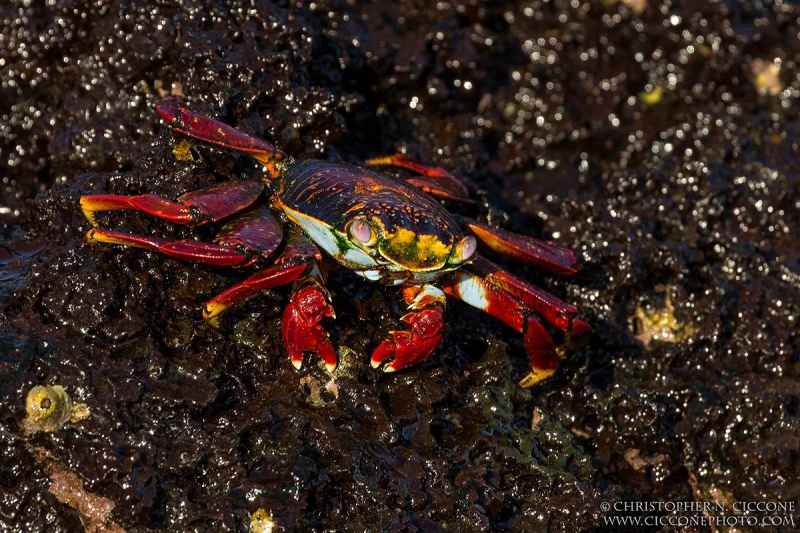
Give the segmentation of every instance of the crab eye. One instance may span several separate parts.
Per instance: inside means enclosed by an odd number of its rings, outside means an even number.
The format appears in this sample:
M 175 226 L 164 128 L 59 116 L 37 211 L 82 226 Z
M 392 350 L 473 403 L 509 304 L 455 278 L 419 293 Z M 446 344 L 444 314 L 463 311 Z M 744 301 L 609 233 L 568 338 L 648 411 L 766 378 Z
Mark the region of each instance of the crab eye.
M 471 236 L 467 236 L 458 243 L 454 251 L 454 261 L 459 263 L 470 259 L 474 254 L 477 248 L 476 239 Z
M 355 219 L 350 226 L 350 232 L 353 237 L 364 244 L 370 244 L 373 240 L 373 231 L 370 225 L 365 221 L 361 219 Z

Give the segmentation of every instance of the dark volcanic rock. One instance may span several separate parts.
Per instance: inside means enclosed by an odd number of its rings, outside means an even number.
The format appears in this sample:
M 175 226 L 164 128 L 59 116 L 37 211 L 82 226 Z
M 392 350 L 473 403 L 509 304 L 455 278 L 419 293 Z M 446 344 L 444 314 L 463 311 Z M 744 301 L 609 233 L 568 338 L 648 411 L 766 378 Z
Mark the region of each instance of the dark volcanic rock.
M 719 504 L 764 501 L 798 505 L 800 249 L 798 245 L 800 48 L 797 7 L 788 2 L 579 1 L 380 3 L 154 3 L 134 1 L 4 3 L 0 51 L 0 529 L 12 531 L 248 531 L 253 514 L 261 508 L 285 531 L 617 531 L 601 502 L 683 501 Z M 151 106 L 167 93 L 181 95 L 192 109 L 269 140 L 296 157 L 353 161 L 397 151 L 448 168 L 509 215 L 489 213 L 510 230 L 557 241 L 576 250 L 584 268 L 572 279 L 555 278 L 506 260 L 501 263 L 579 307 L 596 332 L 588 346 L 567 354 L 556 376 L 531 390 L 516 385 L 528 367 L 519 335 L 459 302 L 450 303 L 443 346 L 424 364 L 392 376 L 371 370 L 367 357 L 403 313 L 397 291 L 334 275 L 330 283 L 338 318 L 327 326 L 344 362 L 332 377 L 312 361 L 297 373 L 282 348 L 278 325 L 289 291 L 275 289 L 232 310 L 216 325 L 201 319 L 201 303 L 250 272 L 195 265 L 132 248 L 87 245 L 78 199 L 84 193 L 159 194 L 170 197 L 257 171 L 247 158 L 194 142 L 191 161 L 176 161 L 172 149 L 182 138 L 162 123 Z M 52 433 L 23 433 L 26 392 L 38 384 L 59 385 L 91 414 Z M 138 213 L 103 215 L 103 227 L 173 238 L 210 238 L 212 230 L 183 228 Z M 617 516 L 702 517 L 702 512 L 617 514 Z M 628 527 L 627 531 L 683 530 L 675 526 Z M 93 504 L 110 510 L 89 516 Z

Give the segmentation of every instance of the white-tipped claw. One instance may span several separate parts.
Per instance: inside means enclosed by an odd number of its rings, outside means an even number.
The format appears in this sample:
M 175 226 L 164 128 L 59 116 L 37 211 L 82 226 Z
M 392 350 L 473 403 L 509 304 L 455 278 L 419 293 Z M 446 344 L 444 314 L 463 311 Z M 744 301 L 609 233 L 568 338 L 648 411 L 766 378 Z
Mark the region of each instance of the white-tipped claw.
M 292 362 L 293 366 L 298 370 L 300 370 L 302 366 L 302 360 L 300 359 L 294 360 L 293 358 Z

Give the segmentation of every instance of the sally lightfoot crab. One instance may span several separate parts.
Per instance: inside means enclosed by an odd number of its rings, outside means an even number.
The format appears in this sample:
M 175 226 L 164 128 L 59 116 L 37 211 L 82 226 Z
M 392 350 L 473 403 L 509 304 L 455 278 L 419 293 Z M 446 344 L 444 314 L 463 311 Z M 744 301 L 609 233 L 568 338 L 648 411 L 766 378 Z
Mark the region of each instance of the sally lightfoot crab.
M 206 319 L 263 290 L 293 282 L 291 301 L 283 313 L 281 327 L 284 343 L 294 365 L 299 369 L 305 352 L 317 353 L 331 371 L 337 366 L 337 356 L 321 321 L 335 315 L 324 283 L 330 260 L 369 280 L 400 286 L 409 312 L 400 319 L 408 325 L 408 330 L 395 331 L 373 351 L 371 364 L 392 372 L 425 360 L 441 342 L 446 295 L 457 297 L 499 319 L 523 334 L 532 372 L 523 382 L 529 386 L 553 374 L 557 364 L 555 344 L 540 318 L 564 332 L 570 345 L 584 343 L 592 332 L 575 307 L 509 273 L 477 253 L 477 239 L 492 250 L 561 275 L 575 274 L 575 258 L 570 250 L 449 213 L 437 199 L 470 203 L 466 187 L 446 170 L 419 165 L 400 155 L 369 160 L 368 165 L 391 165 L 414 170 L 415 176 L 404 181 L 368 169 L 337 162 L 313 160 L 297 161 L 269 143 L 187 109 L 173 96 L 157 102 L 156 110 L 178 133 L 250 155 L 264 167 L 263 179 L 229 181 L 183 195 L 175 201 L 156 195 L 83 195 L 80 207 L 93 226 L 87 235 L 88 241 L 134 246 L 209 265 L 241 267 L 262 260 L 270 260 L 263 269 L 211 299 L 203 306 Z M 184 240 L 176 241 L 97 228 L 97 211 L 137 210 L 180 224 L 193 226 L 222 221 L 213 243 Z

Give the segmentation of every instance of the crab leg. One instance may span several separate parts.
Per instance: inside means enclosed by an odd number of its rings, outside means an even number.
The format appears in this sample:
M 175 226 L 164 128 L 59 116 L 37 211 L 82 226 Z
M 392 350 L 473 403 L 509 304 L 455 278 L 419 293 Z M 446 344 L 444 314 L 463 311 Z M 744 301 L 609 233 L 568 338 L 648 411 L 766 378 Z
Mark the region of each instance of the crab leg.
M 87 233 L 87 241 L 133 246 L 163 253 L 176 258 L 218 266 L 233 266 L 240 267 L 253 263 L 260 256 L 265 257 L 271 254 L 282 241 L 281 227 L 268 208 L 262 206 L 229 221 L 216 236 L 214 244 L 189 240 L 172 241 L 156 237 L 132 234 L 110 230 L 94 228 Z
M 205 303 L 202 316 L 207 319 L 213 319 L 228 308 L 263 290 L 273 288 L 293 282 L 307 269 L 307 264 L 292 257 L 280 256 L 274 266 L 260 271 L 241 282 L 232 286 Z
M 247 208 L 259 198 L 264 188 L 264 183 L 248 180 L 228 181 L 203 189 L 185 194 L 173 201 L 157 195 L 149 194 L 136 196 L 116 195 L 87 195 L 81 197 L 80 202 L 84 214 L 93 226 L 97 226 L 96 211 L 137 210 L 177 223 L 193 226 L 223 219 Z
M 262 290 L 269 289 L 295 281 L 311 267 L 315 266 L 320 257 L 319 252 L 315 247 L 309 247 L 305 239 L 296 235 L 291 235 L 284 250 L 275 260 L 273 266 L 259 271 L 243 281 L 230 287 L 210 300 L 206 302 L 203 313 L 204 317 L 208 319 L 214 318 L 229 307 L 238 303 Z
M 232 218 L 226 222 L 214 238 L 215 243 L 238 249 L 243 249 L 259 255 L 265 259 L 276 250 L 283 240 L 283 230 L 282 223 L 276 218 L 268 207 L 263 205 Z
M 95 228 L 88 231 L 86 238 L 88 242 L 94 243 L 96 242 L 131 246 L 159 252 L 172 257 L 217 266 L 244 266 L 253 262 L 256 258 L 251 254 L 226 246 L 188 240 L 171 241 L 166 239 Z
M 468 203 L 473 203 L 465 186 L 460 180 L 441 167 L 431 167 L 416 162 L 401 154 L 379 157 L 367 160 L 365 164 L 373 166 L 394 166 L 408 169 L 420 174 L 422 176 L 409 178 L 405 181 L 420 188 L 425 192 L 437 198 Z
M 376 348 L 371 358 L 371 365 L 376 368 L 389 357 L 394 356 L 394 360 L 384 368 L 384 372 L 393 372 L 425 360 L 438 345 L 441 339 L 444 322 L 445 296 L 441 290 L 429 284 L 421 285 L 410 285 L 403 287 L 403 296 L 411 311 L 400 319 L 411 326 L 411 331 L 391 331 L 392 338 L 385 340 Z
M 586 322 L 579 316 L 577 307 L 562 301 L 546 291 L 534 286 L 506 271 L 485 258 L 478 256 L 467 269 L 511 294 L 548 322 L 567 334 L 566 339 L 569 347 L 578 347 L 586 344 L 593 332 Z
M 492 227 L 479 221 L 460 216 L 455 216 L 460 224 L 468 229 L 485 244 L 496 252 L 534 265 L 544 270 L 562 275 L 572 275 L 578 271 L 575 267 L 576 261 L 572 251 L 554 244 L 527 236 Z
M 524 335 L 524 341 L 532 371 L 523 381 L 525 386 L 530 386 L 552 375 L 557 367 L 557 356 L 552 339 L 540 321 L 533 315 L 533 311 L 504 290 L 490 282 L 472 273 L 461 270 L 454 272 L 443 288 L 446 294 L 456 297 L 477 308 L 501 320 Z
M 279 177 L 281 168 L 284 164 L 293 160 L 282 151 L 266 141 L 251 136 L 231 126 L 193 112 L 183 106 L 182 102 L 174 97 L 167 97 L 156 103 L 155 108 L 162 118 L 171 124 L 174 129 L 188 136 L 226 148 L 247 153 L 264 165 L 272 177 Z

